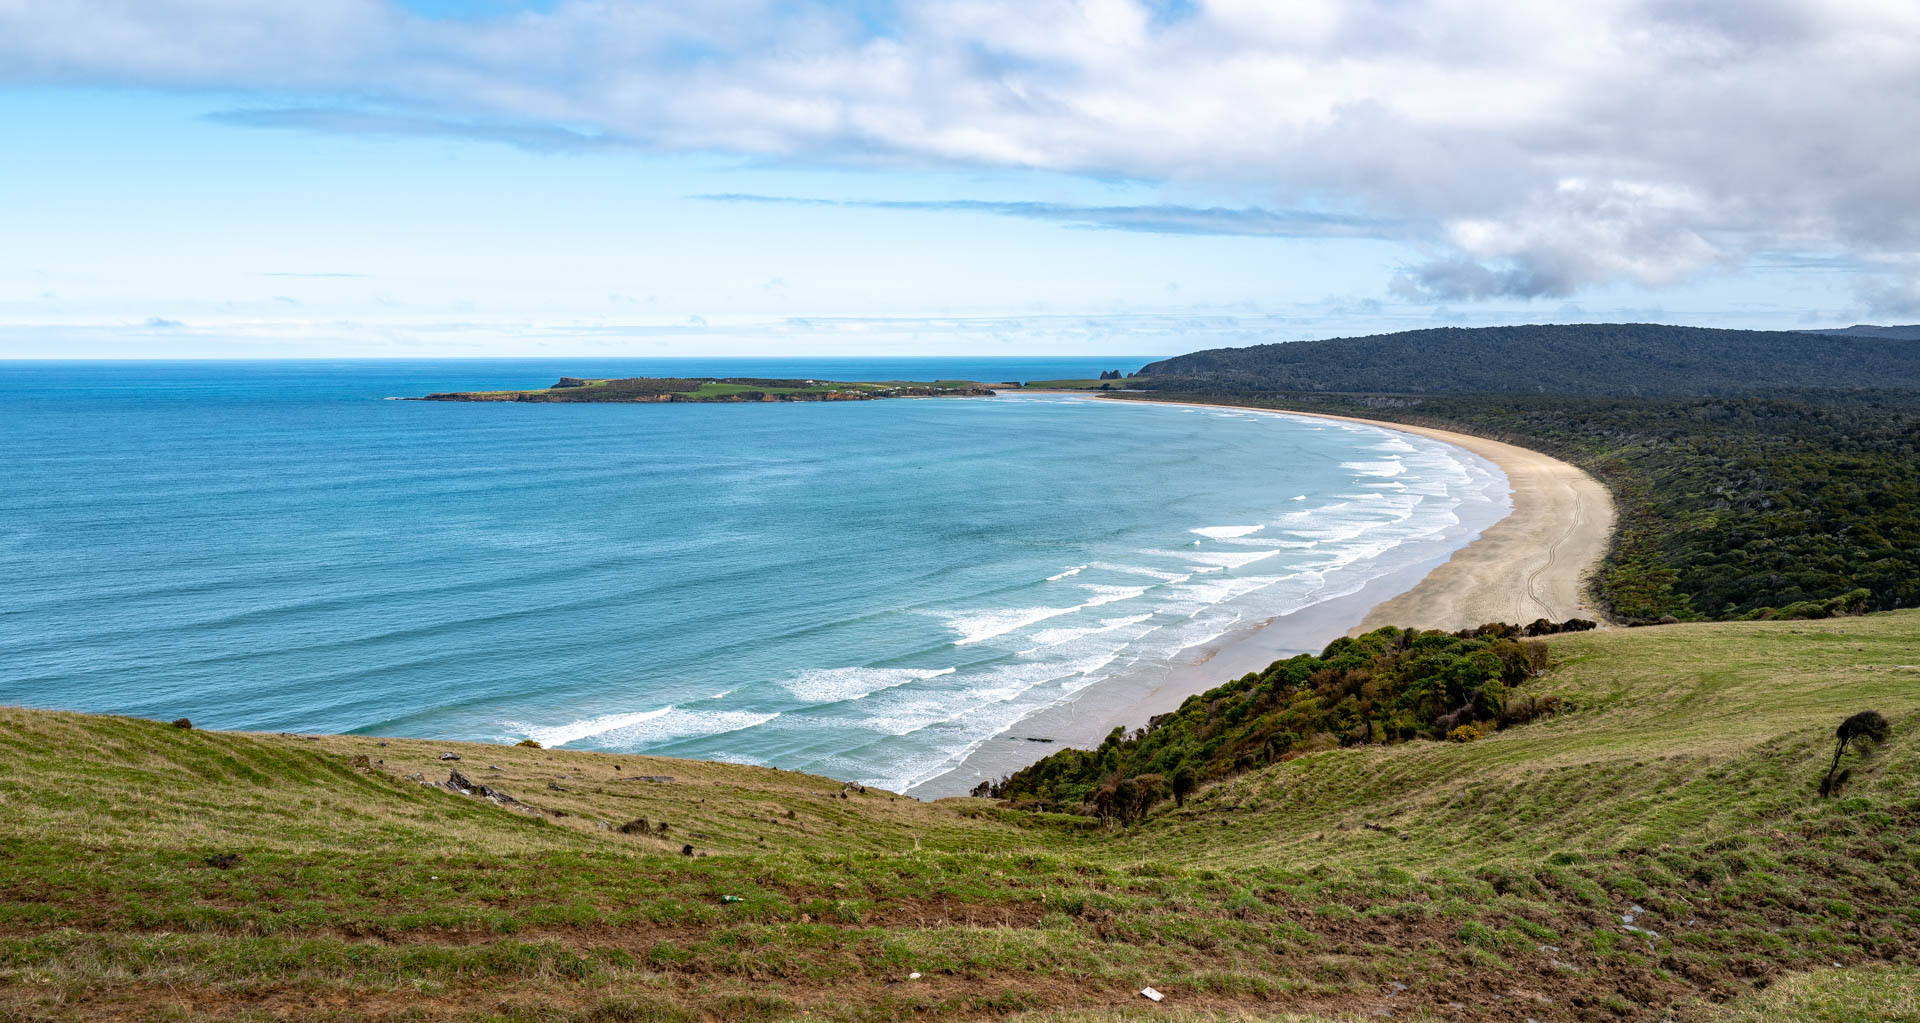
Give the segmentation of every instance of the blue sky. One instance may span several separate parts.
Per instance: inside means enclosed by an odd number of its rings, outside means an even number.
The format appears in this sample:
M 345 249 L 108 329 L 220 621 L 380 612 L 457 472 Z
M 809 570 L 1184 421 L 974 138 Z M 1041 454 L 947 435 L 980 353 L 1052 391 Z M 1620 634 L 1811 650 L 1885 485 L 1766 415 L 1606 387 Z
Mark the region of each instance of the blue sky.
M 1915 113 L 1920 21 L 1895 6 L 1763 4 L 1770 15 L 1725 24 L 1697 5 L 1620 2 L 1561 18 L 1472 3 L 1243 3 L 803 4 L 721 0 L 694 13 L 649 3 L 482 0 L 344 0 L 306 5 L 175 0 L 43 3 L 0 4 L 0 358 L 386 355 L 1153 352 L 1433 325 L 1623 319 L 1766 327 L 1919 320 L 1914 156 L 1887 120 Z M 1650 75 L 1665 83 L 1653 108 L 1633 89 Z

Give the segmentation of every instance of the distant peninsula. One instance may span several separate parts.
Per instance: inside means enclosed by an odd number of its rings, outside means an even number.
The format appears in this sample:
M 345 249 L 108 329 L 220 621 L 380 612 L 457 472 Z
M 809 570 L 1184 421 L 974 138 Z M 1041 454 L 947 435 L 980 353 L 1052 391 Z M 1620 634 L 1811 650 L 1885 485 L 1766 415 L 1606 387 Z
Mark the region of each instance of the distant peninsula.
M 821 401 L 853 401 L 914 397 L 994 396 L 995 391 L 978 383 L 967 381 L 906 382 L 848 382 L 809 379 L 735 378 L 654 378 L 640 377 L 603 379 L 563 377 L 553 387 L 531 390 L 441 392 L 407 400 L 466 402 L 570 402 L 645 403 L 686 402 L 713 403 Z

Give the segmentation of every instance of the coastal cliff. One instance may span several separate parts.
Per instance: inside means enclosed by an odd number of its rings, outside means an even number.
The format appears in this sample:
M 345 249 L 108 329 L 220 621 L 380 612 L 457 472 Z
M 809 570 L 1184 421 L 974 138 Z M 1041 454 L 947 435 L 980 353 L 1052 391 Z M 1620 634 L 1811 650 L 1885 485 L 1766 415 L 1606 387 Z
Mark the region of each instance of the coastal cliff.
M 970 381 L 903 382 L 847 382 L 805 379 L 737 378 L 649 378 L 643 377 L 600 379 L 562 377 L 554 386 L 545 389 L 514 391 L 439 392 L 408 400 L 468 402 L 583 402 L 648 403 L 692 402 L 709 403 L 855 401 L 911 397 L 994 396 L 994 390 Z

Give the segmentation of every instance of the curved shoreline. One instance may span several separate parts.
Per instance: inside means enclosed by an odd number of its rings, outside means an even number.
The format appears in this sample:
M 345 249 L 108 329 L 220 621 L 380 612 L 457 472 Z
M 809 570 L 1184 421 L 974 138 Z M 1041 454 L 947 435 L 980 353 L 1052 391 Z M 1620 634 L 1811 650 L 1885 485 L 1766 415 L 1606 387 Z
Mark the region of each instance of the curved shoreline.
M 981 780 L 999 778 L 1060 748 L 1096 746 L 1113 727 L 1139 727 L 1154 715 L 1174 709 L 1187 698 L 1297 651 L 1317 651 L 1339 636 L 1395 625 L 1453 631 L 1493 621 L 1530 622 L 1538 618 L 1600 617 L 1586 597 L 1586 579 L 1608 549 L 1616 517 L 1607 489 L 1579 468 L 1528 449 L 1463 433 L 1346 416 L 1193 402 L 1154 403 L 1345 421 L 1426 438 L 1457 446 L 1494 464 L 1507 477 L 1512 509 L 1442 561 L 1415 567 L 1423 574 L 1396 573 L 1374 579 L 1357 591 L 1267 621 L 1220 644 L 1189 651 L 1140 677 L 1105 680 L 1021 721 L 974 750 L 956 767 L 908 791 L 925 799 L 965 794 Z M 1026 737 L 1044 737 L 1048 743 L 1026 742 Z

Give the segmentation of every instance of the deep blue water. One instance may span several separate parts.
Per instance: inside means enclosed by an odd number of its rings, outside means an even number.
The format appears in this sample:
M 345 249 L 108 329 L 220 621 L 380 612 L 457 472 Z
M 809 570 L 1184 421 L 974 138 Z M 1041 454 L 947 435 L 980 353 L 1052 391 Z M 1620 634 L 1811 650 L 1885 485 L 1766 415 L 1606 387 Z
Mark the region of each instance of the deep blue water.
M 467 360 L 422 362 L 0 363 L 0 579 L 0 702 L 194 720 L 205 727 L 519 740 L 767 763 L 905 789 L 1023 716 L 1104 677 L 1219 635 L 1238 622 L 1291 610 L 1397 568 L 1458 525 L 1463 508 L 1502 501 L 1489 467 L 1452 447 L 1369 428 L 1238 412 L 1037 397 L 750 405 L 513 405 L 381 401 L 428 391 L 543 386 L 561 375 L 754 375 L 870 379 L 1085 377 L 1146 358 L 1086 359 Z

